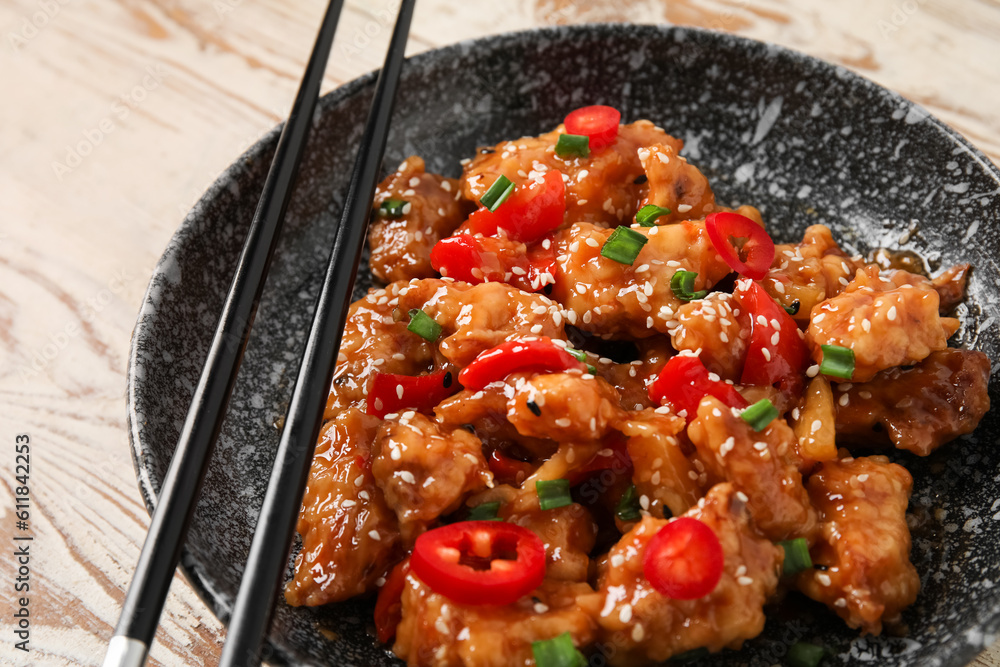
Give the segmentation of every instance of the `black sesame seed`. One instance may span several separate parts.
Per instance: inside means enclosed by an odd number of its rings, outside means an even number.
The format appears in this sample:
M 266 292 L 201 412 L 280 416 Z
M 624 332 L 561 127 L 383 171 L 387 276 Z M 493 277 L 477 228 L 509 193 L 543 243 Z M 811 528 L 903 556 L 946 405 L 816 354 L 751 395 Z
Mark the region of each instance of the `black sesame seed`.
M 443 381 L 443 387 L 448 388 L 452 385 L 453 379 L 452 373 L 450 371 L 445 374 Z
M 466 424 L 462 424 L 461 427 L 462 428 L 470 433 L 474 435 L 476 434 L 476 430 L 473 424 L 468 423 Z
M 637 185 L 640 185 L 645 183 L 648 181 L 648 177 L 644 174 L 641 175 L 634 179 L 633 183 Z
M 821 564 L 814 564 L 814 569 L 824 572 L 828 571 L 829 567 L 827 565 Z
M 537 403 L 529 400 L 526 404 L 530 411 L 537 416 L 541 416 L 541 410 Z

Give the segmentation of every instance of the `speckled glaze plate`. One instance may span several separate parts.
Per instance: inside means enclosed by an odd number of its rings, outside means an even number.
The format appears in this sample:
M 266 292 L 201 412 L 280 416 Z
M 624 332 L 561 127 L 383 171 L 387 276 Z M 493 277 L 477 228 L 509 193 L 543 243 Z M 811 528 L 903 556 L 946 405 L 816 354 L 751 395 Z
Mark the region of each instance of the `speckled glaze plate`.
M 758 205 L 777 240 L 798 239 L 810 223 L 828 224 L 846 249 L 863 253 L 880 245 L 922 253 L 932 271 L 963 260 L 974 264 L 967 301 L 957 312 L 963 324 L 953 344 L 981 349 L 1000 366 L 997 317 L 1000 300 L 1000 171 L 962 137 L 915 105 L 846 70 L 779 47 L 701 30 L 647 26 L 592 25 L 509 34 L 460 44 L 414 57 L 405 67 L 386 158 L 391 167 L 412 153 L 425 157 L 429 169 L 457 177 L 460 158 L 471 155 L 476 146 L 550 130 L 574 107 L 598 102 L 620 108 L 625 122 L 647 117 L 686 142 L 685 155 L 707 174 L 721 203 Z M 220 619 L 228 620 L 278 440 L 278 423 L 285 410 L 375 80 L 369 74 L 323 97 L 300 178 L 231 405 L 182 560 L 188 578 Z M 1000 456 L 1000 420 L 995 409 L 975 433 L 924 459 L 899 456 L 916 479 L 909 511 L 914 540 L 912 557 L 924 585 L 916 604 L 903 615 L 910 632 L 904 637 L 861 638 L 821 606 L 799 599 L 772 611 L 764 633 L 737 652 L 718 654 L 698 664 L 764 667 L 780 662 L 789 645 L 801 639 L 825 644 L 837 654 L 827 665 L 962 666 L 994 639 L 1000 620 Z M 154 272 L 133 334 L 128 380 L 128 410 L 132 451 L 142 493 L 152 510 L 278 137 L 277 129 L 263 138 L 220 177 L 180 226 Z M 372 636 L 370 599 L 316 609 L 278 607 L 264 657 L 278 664 L 370 666 L 400 664 Z M 995 405 L 1000 404 L 1000 387 L 995 374 L 989 390 Z M 371 284 L 363 267 L 358 292 Z

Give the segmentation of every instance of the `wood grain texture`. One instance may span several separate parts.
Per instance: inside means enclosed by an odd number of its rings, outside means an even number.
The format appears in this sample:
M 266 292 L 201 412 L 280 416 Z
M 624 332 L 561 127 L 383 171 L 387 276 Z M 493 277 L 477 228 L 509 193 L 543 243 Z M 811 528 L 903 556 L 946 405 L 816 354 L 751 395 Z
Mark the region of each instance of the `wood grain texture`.
M 3 452 L 11 452 L 16 433 L 32 437 L 32 653 L 13 651 L 10 615 L 0 616 L 0 665 L 99 665 L 148 523 L 129 459 L 124 407 L 125 371 L 129 337 L 150 270 L 186 211 L 226 166 L 287 113 L 325 5 L 321 0 L 7 0 L 0 5 L 0 78 L 4 92 L 0 110 L 0 439 Z M 963 133 L 997 163 L 1000 159 L 1000 4 L 995 0 L 907 0 L 894 3 L 865 0 L 671 0 L 517 0 L 510 2 L 420 0 L 409 49 L 413 53 L 467 38 L 536 26 L 597 21 L 667 22 L 715 28 L 785 45 L 846 66 L 918 102 Z M 215 665 L 224 630 L 180 576 L 171 591 L 150 663 L 156 665 Z M 328 90 L 380 64 L 389 35 L 390 0 L 348 1 L 323 89 Z M 0 581 L 6 590 L 16 568 L 6 549 L 15 531 L 13 454 L 0 459 Z M 972 664 L 1000 667 L 1000 647 L 994 645 Z

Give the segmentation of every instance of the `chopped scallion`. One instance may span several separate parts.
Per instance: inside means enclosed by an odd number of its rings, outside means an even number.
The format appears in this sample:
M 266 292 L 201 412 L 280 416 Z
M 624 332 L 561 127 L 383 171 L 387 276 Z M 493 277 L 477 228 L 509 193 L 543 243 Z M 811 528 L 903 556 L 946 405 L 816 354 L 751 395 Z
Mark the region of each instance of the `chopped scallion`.
M 536 490 L 539 500 L 540 509 L 545 510 L 554 509 L 572 504 L 572 499 L 570 495 L 570 485 L 568 479 L 558 479 L 556 480 L 542 480 L 536 482 Z
M 789 648 L 786 658 L 787 665 L 790 667 L 817 667 L 826 655 L 826 648 L 806 642 L 798 642 Z
M 589 143 L 589 137 L 585 135 L 561 134 L 558 139 L 555 148 L 556 155 L 560 157 L 586 157 L 590 154 Z
M 412 309 L 409 311 L 410 319 L 407 329 L 416 334 L 431 342 L 435 342 L 441 334 L 443 328 L 434 319 L 421 310 L 417 309 Z
M 380 204 L 379 211 L 384 217 L 394 218 L 398 218 L 405 214 L 406 211 L 404 209 L 408 203 L 407 201 L 398 199 L 387 199 Z
M 600 254 L 607 258 L 626 265 L 632 265 L 643 247 L 648 242 L 648 238 L 642 234 L 627 227 L 619 226 L 614 230 L 601 249 Z
M 483 503 L 470 509 L 468 516 L 468 521 L 485 520 L 501 520 L 497 516 L 501 503 L 498 501 Z
M 596 374 L 596 367 L 591 364 L 587 363 L 587 357 L 585 352 L 567 346 L 564 350 L 579 361 L 587 364 L 587 369 L 590 374 Z
M 769 399 L 765 398 L 744 409 L 740 417 L 757 432 L 761 431 L 767 427 L 774 419 L 778 417 L 778 411 Z
M 480 204 L 487 208 L 489 211 L 494 212 L 513 192 L 515 188 L 514 183 L 509 180 L 506 176 L 500 175 L 497 179 L 480 199 Z
M 789 306 L 783 306 L 784 310 L 790 315 L 793 316 L 797 315 L 799 311 L 801 306 L 800 301 L 796 300 Z
M 854 373 L 855 367 L 855 356 L 852 349 L 835 345 L 821 345 L 823 356 L 819 372 L 826 375 L 843 379 L 851 379 Z
M 698 274 L 695 272 L 683 270 L 677 270 L 671 278 L 670 287 L 675 297 L 682 301 L 689 301 L 703 298 L 708 294 L 707 290 L 701 290 L 693 293 L 694 281 Z
M 671 213 L 671 209 L 649 204 L 641 208 L 636 215 L 636 220 L 639 225 L 646 227 L 651 227 L 655 226 L 655 220 L 660 217 Z
M 619 519 L 626 522 L 638 520 L 641 516 L 639 507 L 639 503 L 635 485 L 631 484 L 622 495 L 616 507 L 616 514 Z
M 532 642 L 532 650 L 536 667 L 585 667 L 587 663 L 586 659 L 575 647 L 569 632 L 566 632 L 552 639 Z
M 790 576 L 814 567 L 809 552 L 808 544 L 805 538 L 798 538 L 779 542 L 779 546 L 783 548 L 785 556 L 783 564 L 783 576 Z

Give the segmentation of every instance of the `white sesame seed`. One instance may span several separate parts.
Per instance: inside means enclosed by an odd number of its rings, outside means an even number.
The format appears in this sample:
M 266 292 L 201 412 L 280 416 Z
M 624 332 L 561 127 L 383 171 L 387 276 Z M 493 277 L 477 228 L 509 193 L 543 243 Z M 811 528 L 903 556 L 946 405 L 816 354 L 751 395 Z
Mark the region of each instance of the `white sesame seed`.
M 370 536 L 373 540 L 380 541 L 381 539 L 380 533 L 376 530 L 373 529 L 368 532 L 369 538 Z
M 627 623 L 631 620 L 632 616 L 632 609 L 631 605 L 627 604 L 621 608 L 619 615 L 619 620 L 623 623 Z
M 767 362 L 771 361 L 771 354 L 769 349 L 767 348 L 761 348 L 761 351 Z
M 415 478 L 411 471 L 400 471 L 398 474 L 403 481 L 411 484 L 415 483 Z
M 890 321 L 894 321 L 897 316 L 897 311 L 896 306 L 892 306 L 887 313 L 887 319 Z
M 570 426 L 572 422 L 569 418 L 559 418 L 555 420 L 555 424 L 561 428 L 565 428 Z
M 751 585 L 755 582 L 752 578 L 745 576 L 741 576 L 737 578 L 737 582 L 742 586 L 747 586 Z
M 596 248 L 600 246 L 600 244 L 597 240 L 592 237 L 588 237 L 585 241 L 586 244 L 591 247 Z

